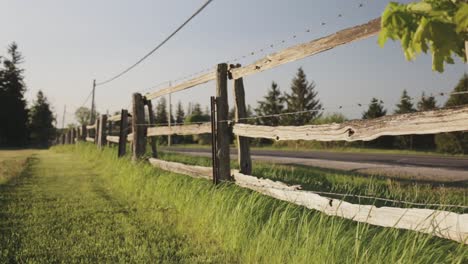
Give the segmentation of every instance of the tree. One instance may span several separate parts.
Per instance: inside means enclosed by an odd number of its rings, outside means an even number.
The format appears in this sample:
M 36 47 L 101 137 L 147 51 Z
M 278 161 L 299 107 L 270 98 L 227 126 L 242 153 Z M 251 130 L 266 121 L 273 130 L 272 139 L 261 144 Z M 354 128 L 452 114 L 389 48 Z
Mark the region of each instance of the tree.
M 386 115 L 387 111 L 385 110 L 383 105 L 383 101 L 376 98 L 372 98 L 371 103 L 370 103 L 367 111 L 363 112 L 362 117 L 362 119 L 372 119 L 381 117 Z M 364 143 L 362 143 L 363 146 L 374 147 L 379 147 L 387 148 L 392 146 L 393 144 L 393 137 L 384 136 L 376 139 L 372 141 Z
M 186 116 L 185 123 L 190 124 L 196 123 L 209 122 L 210 120 L 210 116 L 203 113 L 201 106 L 199 103 L 195 103 L 192 107 L 191 114 Z M 209 144 L 211 141 L 211 135 L 207 134 L 204 134 L 200 135 L 195 135 L 191 137 L 192 141 L 196 142 L 199 144 Z M 186 140 L 189 141 L 189 137 L 186 137 Z
M 428 135 L 417 135 L 413 136 L 414 143 L 413 143 L 416 148 L 421 149 L 429 149 L 433 150 L 435 147 L 435 135 L 431 134 L 426 134 Z M 421 96 L 420 100 L 417 104 L 417 107 L 418 111 L 426 111 L 433 110 L 437 108 L 437 103 L 434 96 L 426 96 L 424 92 L 423 92 Z
M 177 105 L 176 114 L 176 116 L 175 120 L 177 124 L 180 124 L 184 122 L 185 118 L 185 113 L 183 109 L 182 103 L 179 101 Z
M 417 110 L 420 111 L 426 111 L 433 110 L 437 108 L 437 103 L 434 96 L 426 96 L 424 92 L 423 92 L 420 100 L 417 104 Z
M 91 116 L 91 111 L 89 108 L 85 107 L 79 107 L 75 112 L 75 117 L 77 121 L 80 125 L 86 125 L 90 124 Z M 96 111 L 95 115 L 95 119 L 100 115 Z
M 264 96 L 264 101 L 258 101 L 258 107 L 254 110 L 258 116 L 272 115 L 281 114 L 284 110 L 284 102 L 285 98 L 282 95 L 277 83 L 272 82 L 270 90 L 269 89 L 266 96 Z M 278 126 L 280 123 L 280 117 L 267 117 L 265 118 L 261 118 L 257 119 L 257 122 L 262 125 L 273 126 Z
M 19 65 L 24 61 L 16 43 L 12 43 L 8 48 L 9 58 L 0 58 L 0 61 L 3 67 L 0 70 L 0 145 L 19 146 L 26 144 L 27 140 L 28 113 L 26 101 L 24 98 L 24 94 L 26 90 L 26 86 L 24 82 L 23 70 Z
M 373 98 L 370 103 L 369 106 L 368 110 L 363 113 L 362 115 L 362 119 L 371 119 L 380 117 L 385 116 L 387 112 L 384 108 L 383 103 L 384 102 L 380 100 L 380 102 L 377 98 Z
M 416 110 L 412 102 L 412 98 L 409 96 L 406 90 L 403 90 L 402 97 L 401 95 L 400 102 L 395 106 L 397 107 L 394 113 L 397 114 L 402 114 L 416 112 Z
M 42 91 L 39 91 L 29 113 L 30 115 L 30 124 L 29 126 L 31 143 L 42 146 L 48 146 L 55 135 L 55 128 L 53 124 L 56 121 L 50 108 L 50 105 L 47 99 L 44 95 Z
M 409 113 L 416 112 L 416 110 L 412 102 L 412 99 L 408 94 L 406 90 L 403 90 L 403 92 L 400 101 L 396 106 L 395 114 L 404 114 Z M 413 136 L 411 135 L 406 135 L 402 136 L 397 136 L 395 139 L 395 146 L 402 149 L 410 148 L 411 150 L 413 147 Z
M 289 115 L 285 117 L 286 124 L 295 126 L 304 125 L 311 122 L 315 118 L 321 115 L 320 111 L 322 107 L 321 103 L 317 98 L 318 93 L 315 90 L 316 85 L 313 81 L 309 83 L 304 72 L 302 68 L 299 68 L 295 77 L 293 78 L 291 88 L 291 94 L 285 93 L 285 99 L 287 106 L 287 112 L 293 112 L 308 111 L 308 112 L 299 114 Z
M 164 125 L 168 124 L 168 120 L 167 103 L 165 98 L 163 97 L 161 97 L 156 106 L 155 115 L 155 123 L 158 125 Z
M 454 154 L 464 154 L 468 153 L 468 133 L 460 132 L 453 132 L 451 133 L 444 133 L 436 135 L 436 138 L 435 138 L 437 150 L 441 152 L 446 152 Z M 451 94 L 445 105 L 447 107 L 451 107 L 468 104 L 468 94 Z M 453 91 L 454 93 L 459 92 L 468 92 L 468 75 L 465 73 Z
M 382 16 L 382 28 L 379 38 L 379 44 L 383 47 L 388 38 L 395 40 L 400 40 L 405 56 L 408 60 L 412 60 L 421 52 L 428 53 L 430 51 L 433 59 L 433 70 L 443 72 L 444 70 L 444 63 L 453 64 L 454 62 L 452 55 L 457 56 L 466 62 L 466 57 L 465 42 L 468 38 L 468 4 L 466 0 L 422 0 L 416 3 L 402 4 L 391 2 L 385 10 Z

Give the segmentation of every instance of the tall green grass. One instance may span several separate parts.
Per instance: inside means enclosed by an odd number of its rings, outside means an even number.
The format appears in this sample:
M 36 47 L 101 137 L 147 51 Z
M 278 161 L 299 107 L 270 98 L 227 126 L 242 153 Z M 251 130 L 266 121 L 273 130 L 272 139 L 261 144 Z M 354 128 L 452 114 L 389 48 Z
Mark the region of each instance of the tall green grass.
M 468 187 L 466 183 L 459 183 L 455 186 L 449 186 L 438 183 L 428 183 L 413 181 L 396 180 L 383 177 L 376 177 L 325 169 L 294 165 L 279 165 L 271 163 L 261 162 L 254 162 L 252 175 L 256 176 L 295 185 L 300 184 L 304 190 L 339 193 L 350 195 L 346 197 L 334 196 L 351 202 L 370 204 L 374 204 L 381 206 L 418 207 L 409 204 L 377 201 L 373 199 L 360 199 L 352 197 L 352 195 L 363 195 L 395 200 L 428 204 L 441 204 L 441 206 L 425 206 L 429 208 L 448 210 L 461 213 L 468 213 L 468 209 L 451 208 L 444 205 L 453 205 L 468 206 Z M 176 153 L 161 152 L 159 158 L 166 160 L 201 166 L 211 166 L 211 159 L 206 157 L 199 157 Z M 232 161 L 231 166 L 237 168 L 237 161 Z
M 138 210 L 151 210 L 155 208 L 168 211 L 162 224 L 178 233 L 184 234 L 193 246 L 204 249 L 207 255 L 212 255 L 213 259 L 201 259 L 200 262 L 277 263 L 466 263 L 468 259 L 468 251 L 465 245 L 419 233 L 388 228 L 381 228 L 329 216 L 252 192 L 229 184 L 214 186 L 208 181 L 167 172 L 153 168 L 145 162 L 133 164 L 127 159 L 117 159 L 114 149 L 98 151 L 94 145 L 79 144 L 75 146 L 62 146 L 54 148 L 58 152 L 72 153 L 76 158 L 94 165 L 97 177 L 105 181 L 107 187 Z M 157 217 L 156 209 L 149 217 Z

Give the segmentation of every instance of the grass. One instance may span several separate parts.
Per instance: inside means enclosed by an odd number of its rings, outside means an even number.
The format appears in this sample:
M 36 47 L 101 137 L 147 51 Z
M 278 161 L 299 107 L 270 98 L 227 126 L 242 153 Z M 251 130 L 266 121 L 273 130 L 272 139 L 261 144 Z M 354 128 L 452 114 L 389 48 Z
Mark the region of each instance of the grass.
M 35 160 L 30 161 L 29 166 L 14 185 L 6 184 L 0 188 L 0 209 L 1 247 L 0 262 L 134 262 L 209 263 L 467 263 L 468 255 L 465 245 L 415 232 L 376 227 L 326 215 L 268 197 L 228 184 L 214 186 L 208 181 L 171 173 L 156 169 L 145 163 L 133 164 L 127 159 L 117 159 L 115 150 L 107 148 L 99 152 L 94 145 L 79 144 L 75 146 L 58 146 L 52 151 L 40 153 Z
M 468 206 L 468 183 L 458 183 L 454 186 L 449 186 L 438 183 L 429 183 L 391 179 L 383 177 L 375 177 L 333 170 L 296 165 L 280 165 L 263 162 L 255 162 L 253 166 L 253 175 L 274 180 L 283 182 L 294 185 L 299 184 L 306 190 L 339 193 L 353 195 L 363 195 L 412 202 L 431 204 L 454 205 Z M 170 161 L 180 162 L 193 165 L 207 166 L 211 166 L 211 158 L 206 157 L 192 156 L 185 154 L 162 152 L 159 158 Z M 382 202 L 366 199 L 359 199 L 348 196 L 343 199 L 345 200 L 358 203 L 375 204 L 381 206 L 416 207 L 398 203 Z M 468 209 L 448 208 L 442 206 L 438 207 L 427 207 L 463 213 L 468 213 Z M 238 166 L 236 161 L 232 161 L 230 166 L 237 169 Z M 336 197 L 342 199 L 344 197 Z
M 37 150 L 23 149 L 0 149 L 0 185 L 5 183 L 22 172 L 27 162 L 28 158 L 34 154 Z
M 378 154 L 387 154 L 410 155 L 423 155 L 448 157 L 463 158 L 467 158 L 468 160 L 468 155 L 442 153 L 434 151 L 414 150 L 390 149 L 369 148 L 361 147 L 363 148 L 355 147 L 343 147 L 321 148 L 313 148 L 300 145 L 296 147 L 285 146 L 279 145 L 267 145 L 263 146 L 252 146 L 251 149 L 256 150 L 266 150 L 306 152 L 314 151 L 323 152 L 346 153 L 355 153 Z M 182 148 L 205 149 L 211 148 L 211 145 L 187 144 L 177 144 L 170 147 L 178 147 Z M 167 145 L 160 145 L 161 148 L 167 147 Z M 231 148 L 236 148 L 236 145 L 231 145 Z

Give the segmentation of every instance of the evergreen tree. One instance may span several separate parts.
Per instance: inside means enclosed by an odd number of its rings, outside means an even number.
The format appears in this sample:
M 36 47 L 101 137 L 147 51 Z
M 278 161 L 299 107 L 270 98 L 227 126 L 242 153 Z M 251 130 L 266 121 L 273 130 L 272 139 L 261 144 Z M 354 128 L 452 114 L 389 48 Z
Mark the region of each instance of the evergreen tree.
M 412 136 L 413 140 L 413 145 L 415 148 L 427 150 L 433 150 L 435 147 L 435 135 L 431 134 L 426 134 L 428 135 L 416 135 Z M 434 96 L 426 96 L 424 92 L 423 92 L 420 100 L 417 104 L 417 110 L 420 111 L 426 111 L 433 110 L 437 108 L 437 103 Z
M 460 132 L 453 132 L 451 133 L 445 133 L 436 135 L 436 145 L 438 151 L 450 153 L 455 154 L 468 154 L 468 133 Z M 457 106 L 464 105 L 468 104 L 468 94 L 451 94 L 448 100 L 445 105 L 445 107 L 452 107 Z M 454 93 L 459 92 L 468 92 L 468 74 L 465 73 L 453 91 Z
M 264 101 L 258 101 L 258 107 L 254 110 L 258 116 L 273 115 L 282 113 L 284 110 L 284 99 L 276 82 L 272 82 L 270 90 L 269 89 L 266 96 L 264 96 Z M 261 118 L 257 119 L 257 122 L 262 125 L 273 126 L 278 126 L 280 123 L 280 117 L 267 117 L 265 118 Z
M 432 110 L 437 108 L 437 104 L 434 96 L 430 95 L 432 96 L 427 97 L 424 92 L 423 92 L 420 100 L 417 105 L 418 112 L 419 111 L 427 111 Z
M 30 138 L 32 143 L 36 145 L 44 146 L 48 146 L 51 141 L 55 135 L 55 129 L 53 123 L 55 119 L 51 110 L 50 105 L 47 99 L 44 95 L 42 91 L 37 92 L 37 97 L 32 106 L 29 113 L 30 115 L 30 124 L 29 128 L 30 130 Z
M 167 103 L 165 97 L 161 97 L 156 106 L 155 115 L 155 123 L 158 125 L 163 125 L 168 124 L 168 120 Z
M 184 122 L 185 118 L 185 113 L 183 109 L 182 103 L 179 101 L 177 105 L 176 114 L 176 116 L 175 120 L 177 124 L 180 124 Z
M 383 105 L 383 101 L 376 98 L 372 98 L 371 103 L 370 103 L 367 111 L 363 112 L 362 117 L 362 119 L 372 119 L 381 117 L 386 115 L 387 111 L 385 110 Z M 388 148 L 392 146 L 393 144 L 393 137 L 384 136 L 376 139 L 372 141 L 362 143 L 363 146 L 372 147 L 384 148 Z
M 386 115 L 387 111 L 384 109 L 383 102 L 378 100 L 377 98 L 373 98 L 371 101 L 371 102 L 367 111 L 365 111 L 362 115 L 362 119 L 371 119 L 381 117 Z
M 290 94 L 286 93 L 285 95 L 285 99 L 287 106 L 287 112 L 309 111 L 311 112 L 286 116 L 285 120 L 288 125 L 296 125 L 294 126 L 304 125 L 311 122 L 315 118 L 321 115 L 320 111 L 322 107 L 320 102 L 317 97 L 318 94 L 315 90 L 316 85 L 313 81 L 309 83 L 304 72 L 302 68 L 299 68 L 297 73 L 292 81 L 291 90 L 292 90 Z
M 199 123 L 206 122 L 210 121 L 210 116 L 203 113 L 203 111 L 200 104 L 199 103 L 195 103 L 192 108 L 191 113 L 191 114 L 186 116 L 185 123 L 191 124 L 194 123 Z M 211 141 L 211 135 L 207 134 L 202 134 L 204 135 L 198 135 L 188 136 L 184 139 L 188 142 L 190 139 L 192 142 L 196 142 L 199 144 L 209 144 Z
M 16 146 L 20 146 L 25 144 L 27 140 L 27 136 L 28 114 L 26 102 L 24 98 L 24 94 L 26 90 L 23 74 L 24 70 L 19 65 L 24 61 L 16 43 L 12 43 L 8 48 L 8 58 L 0 58 L 0 61 L 3 67 L 0 70 L 0 145 Z
M 408 94 L 406 90 L 403 90 L 402 97 L 401 95 L 400 103 L 396 105 L 397 107 L 396 111 L 395 109 L 395 114 L 402 114 L 416 112 L 416 110 L 413 105 L 412 100 L 412 99 Z
M 396 106 L 395 114 L 404 114 L 409 113 L 416 112 L 416 110 L 412 102 L 412 99 L 408 94 L 406 90 L 403 90 L 403 92 L 400 101 Z M 395 146 L 402 149 L 413 149 L 413 136 L 411 135 L 407 135 L 403 136 L 399 136 L 395 137 Z

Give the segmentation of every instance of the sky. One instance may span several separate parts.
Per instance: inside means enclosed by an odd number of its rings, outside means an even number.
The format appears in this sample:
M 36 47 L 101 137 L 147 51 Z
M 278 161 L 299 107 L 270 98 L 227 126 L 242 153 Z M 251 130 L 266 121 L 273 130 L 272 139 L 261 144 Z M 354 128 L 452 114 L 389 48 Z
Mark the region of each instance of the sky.
M 0 0 L 0 26 L 0 55 L 4 55 L 9 44 L 15 40 L 24 56 L 25 79 L 28 89 L 26 96 L 29 101 L 33 100 L 38 90 L 42 90 L 51 102 L 61 128 L 64 106 L 66 105 L 65 123 L 75 123 L 73 112 L 83 104 L 91 90 L 93 80 L 102 81 L 111 77 L 137 61 L 159 43 L 205 2 L 202 0 L 102 0 L 98 1 L 84 0 Z M 96 91 L 96 105 L 101 113 L 119 111 L 123 108 L 129 108 L 132 93 L 154 91 L 165 87 L 156 85 L 168 81 L 177 84 L 174 80 L 207 69 L 213 69 L 216 64 L 240 57 L 240 63 L 246 65 L 261 57 L 284 48 L 331 34 L 339 30 L 364 23 L 380 16 L 389 1 L 383 0 L 214 0 L 206 9 L 165 45 L 144 62 L 124 76 L 108 84 L 98 87 Z M 377 37 L 367 39 L 356 42 L 257 74 L 245 77 L 244 82 L 247 104 L 255 107 L 265 94 L 273 81 L 278 83 L 282 91 L 289 91 L 291 80 L 299 67 L 303 67 L 309 81 L 315 82 L 319 97 L 327 113 L 339 112 L 350 118 L 359 118 L 365 109 L 357 104 L 367 104 L 373 96 L 383 100 L 390 114 L 405 88 L 411 96 L 419 99 L 423 90 L 427 94 L 451 91 L 468 68 L 459 58 L 454 65 L 447 65 L 443 74 L 431 71 L 431 55 L 422 54 L 415 61 L 409 62 L 405 60 L 399 43 L 390 41 L 383 49 L 377 45 Z M 211 82 L 172 95 L 172 104 L 195 102 L 208 105 L 210 96 L 215 94 L 215 83 Z M 229 98 L 232 106 L 232 85 L 230 81 Z M 440 106 L 448 97 L 438 96 Z M 261 49 L 265 51 L 250 54 Z M 411 1 L 398 1 L 406 4 Z M 85 106 L 90 106 L 90 99 Z

